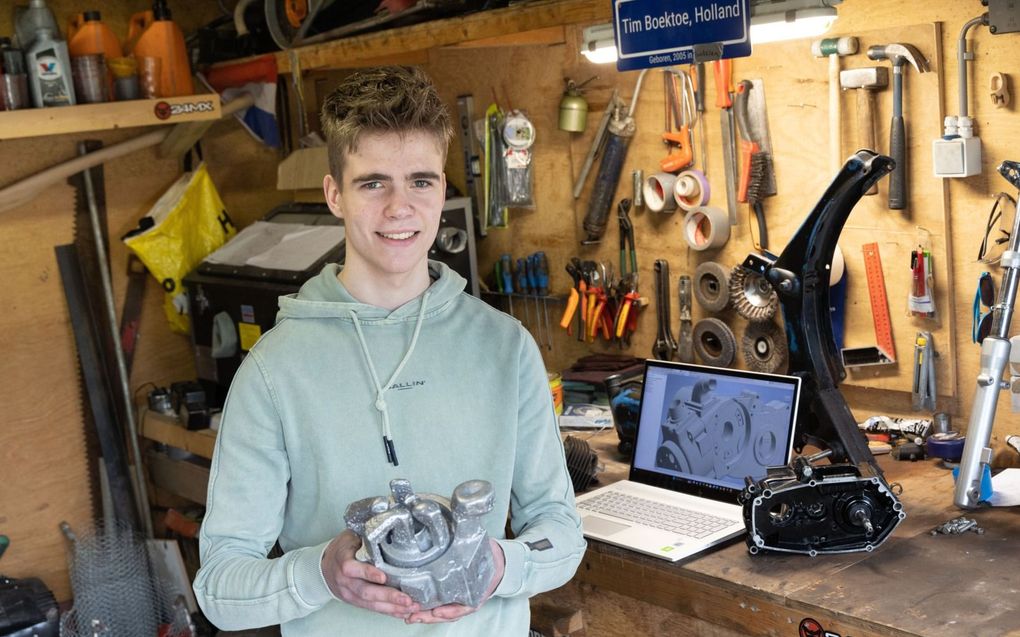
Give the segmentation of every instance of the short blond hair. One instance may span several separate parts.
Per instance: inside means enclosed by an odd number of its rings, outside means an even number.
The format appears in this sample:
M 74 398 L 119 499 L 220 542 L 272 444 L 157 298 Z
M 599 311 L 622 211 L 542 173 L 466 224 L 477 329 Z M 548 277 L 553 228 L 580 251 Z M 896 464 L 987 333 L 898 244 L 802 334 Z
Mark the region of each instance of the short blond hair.
M 345 157 L 356 150 L 359 139 L 364 133 L 405 133 L 419 131 L 433 135 L 440 147 L 445 161 L 448 145 L 453 133 L 449 112 L 439 96 L 435 86 L 425 72 L 418 67 L 406 66 L 384 66 L 358 71 L 346 78 L 324 101 L 320 114 L 321 126 L 327 142 L 330 174 L 341 185 Z

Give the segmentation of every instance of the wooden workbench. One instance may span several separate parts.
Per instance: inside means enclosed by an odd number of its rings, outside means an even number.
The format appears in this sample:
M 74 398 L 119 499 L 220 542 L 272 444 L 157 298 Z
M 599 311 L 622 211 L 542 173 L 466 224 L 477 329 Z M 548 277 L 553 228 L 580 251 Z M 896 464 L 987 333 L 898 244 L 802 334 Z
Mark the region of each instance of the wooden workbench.
M 987 509 L 965 514 L 976 519 L 986 532 L 931 536 L 930 529 L 962 514 L 952 504 L 952 474 L 934 461 L 898 463 L 883 456 L 881 463 L 890 482 L 903 485 L 902 501 L 908 516 L 876 552 L 835 556 L 749 555 L 742 539 L 682 564 L 674 564 L 593 540 L 573 582 L 542 597 L 551 603 L 583 609 L 588 634 L 600 637 L 643 635 L 694 635 L 720 637 L 743 635 L 893 636 L 912 635 L 1020 635 L 1020 509 Z M 603 484 L 626 477 L 627 464 L 616 448 L 616 434 L 608 431 L 588 440 L 607 468 L 598 481 Z M 823 632 L 801 632 L 801 622 L 807 618 L 815 620 Z

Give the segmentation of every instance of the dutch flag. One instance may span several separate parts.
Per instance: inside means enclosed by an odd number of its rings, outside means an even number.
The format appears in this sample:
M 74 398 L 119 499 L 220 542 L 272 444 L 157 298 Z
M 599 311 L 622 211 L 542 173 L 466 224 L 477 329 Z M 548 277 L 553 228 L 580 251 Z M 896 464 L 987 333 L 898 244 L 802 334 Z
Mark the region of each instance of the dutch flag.
M 277 67 L 275 57 L 271 54 L 240 63 L 224 65 L 211 69 L 206 76 L 200 76 L 203 81 L 219 94 L 224 102 L 228 102 L 240 95 L 250 94 L 255 98 L 254 105 L 236 115 L 240 122 L 254 137 L 270 147 L 277 148 L 281 145 L 280 134 L 276 119 Z

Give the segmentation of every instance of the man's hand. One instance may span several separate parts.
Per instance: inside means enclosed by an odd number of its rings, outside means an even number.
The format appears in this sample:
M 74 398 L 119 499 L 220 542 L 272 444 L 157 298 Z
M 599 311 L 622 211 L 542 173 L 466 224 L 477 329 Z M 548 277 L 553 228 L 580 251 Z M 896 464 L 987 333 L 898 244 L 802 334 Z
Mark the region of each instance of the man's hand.
M 505 570 L 505 557 L 501 547 L 496 540 L 490 538 L 489 543 L 493 555 L 494 571 L 492 579 L 481 602 L 478 607 L 471 607 L 460 604 L 450 604 L 436 607 L 432 609 L 415 612 L 404 619 L 407 624 L 419 623 L 439 623 L 455 621 L 478 610 L 491 596 L 501 581 Z
M 416 613 L 420 611 L 420 606 L 404 593 L 394 588 L 385 585 L 387 574 L 372 565 L 355 559 L 355 553 L 361 545 L 361 539 L 350 530 L 345 530 L 330 542 L 323 554 L 320 566 L 325 580 L 333 595 L 352 605 L 398 618 L 408 620 Z

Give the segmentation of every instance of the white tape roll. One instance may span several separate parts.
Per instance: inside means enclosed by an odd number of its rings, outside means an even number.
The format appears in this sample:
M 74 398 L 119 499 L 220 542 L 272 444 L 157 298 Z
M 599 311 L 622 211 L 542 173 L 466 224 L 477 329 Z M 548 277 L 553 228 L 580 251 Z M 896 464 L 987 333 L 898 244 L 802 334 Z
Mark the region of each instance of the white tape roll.
M 680 173 L 677 177 L 674 186 L 674 197 L 678 206 L 685 211 L 689 211 L 697 207 L 707 205 L 710 198 L 710 186 L 704 174 L 700 170 L 692 169 Z
M 718 208 L 709 206 L 701 206 L 693 209 L 687 213 L 683 223 L 683 237 L 692 250 L 701 251 L 718 248 L 724 245 L 730 237 L 730 227 L 727 213 Z
M 643 192 L 646 207 L 653 212 L 672 213 L 676 208 L 676 202 L 673 193 L 676 176 L 670 173 L 660 172 L 652 175 L 647 178 L 644 185 Z

